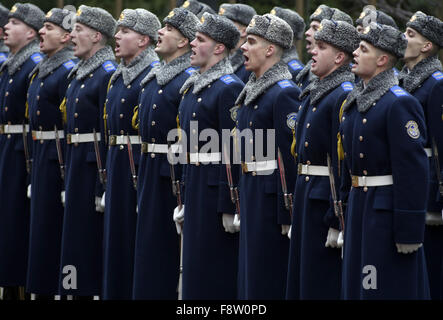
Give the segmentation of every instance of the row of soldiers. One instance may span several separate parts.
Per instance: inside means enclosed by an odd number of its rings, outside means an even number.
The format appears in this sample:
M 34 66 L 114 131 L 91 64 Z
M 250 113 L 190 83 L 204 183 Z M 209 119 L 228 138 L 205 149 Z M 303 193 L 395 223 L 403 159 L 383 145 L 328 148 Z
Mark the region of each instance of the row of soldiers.
M 98 297 L 111 299 L 439 299 L 443 296 L 443 188 L 441 176 L 443 144 L 443 72 L 437 55 L 443 44 L 443 22 L 418 10 L 410 19 L 403 34 L 390 16 L 372 7 L 365 8 L 357 21 L 338 9 L 320 5 L 309 18 L 309 25 L 293 10 L 275 7 L 270 13 L 258 16 L 252 7 L 242 4 L 222 4 L 217 14 L 196 0 L 189 0 L 169 13 L 162 22 L 147 9 L 124 9 L 117 21 L 103 9 L 81 5 L 77 12 L 54 8 L 45 15 L 36 5 L 17 3 L 10 10 L 0 7 L 0 28 L 4 40 L 0 55 L 0 280 L 4 298 L 14 298 L 18 286 L 38 297 Z M 311 59 L 305 66 L 298 57 L 295 44 L 304 34 Z M 394 68 L 400 59 L 406 66 L 399 72 Z M 172 159 L 177 156 L 186 159 L 177 164 Z M 210 128 L 217 137 L 203 134 Z M 115 38 L 114 51 L 107 43 Z M 228 139 L 221 139 L 225 130 L 229 132 Z

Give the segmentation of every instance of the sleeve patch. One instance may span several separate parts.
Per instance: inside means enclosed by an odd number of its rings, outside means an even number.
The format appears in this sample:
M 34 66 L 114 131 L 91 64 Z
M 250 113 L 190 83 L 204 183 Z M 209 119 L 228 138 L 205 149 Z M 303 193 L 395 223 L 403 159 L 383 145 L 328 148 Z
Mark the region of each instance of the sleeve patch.
M 0 63 L 6 61 L 7 59 L 7 55 L 4 53 L 0 53 Z
M 105 71 L 108 72 L 108 73 L 116 70 L 116 68 L 112 62 L 111 61 L 107 61 L 102 65 Z
M 294 85 L 288 80 L 281 80 L 283 81 L 279 81 L 278 84 L 281 88 L 294 87 Z
M 40 53 L 36 53 L 32 55 L 31 58 L 34 62 L 36 64 L 40 63 L 43 59 L 42 55 Z
M 228 85 L 232 83 L 233 82 L 235 82 L 235 80 L 232 76 L 228 75 L 226 75 L 220 78 L 220 80 L 226 84 Z
M 403 96 L 407 96 L 408 94 L 408 93 L 398 86 L 393 86 L 390 90 L 398 97 Z
M 288 63 L 288 64 L 294 71 L 302 69 L 303 67 L 297 60 L 293 60 Z
M 160 63 L 159 61 L 154 61 L 151 63 L 151 67 L 153 68 L 161 64 Z
M 286 122 L 288 127 L 292 130 L 295 129 L 296 121 L 297 117 L 297 113 L 291 113 L 287 115 L 287 122 Z
M 185 72 L 190 75 L 191 75 L 197 70 L 195 68 L 191 67 L 187 69 L 186 68 Z
M 407 133 L 410 137 L 414 139 L 418 139 L 420 136 L 420 132 L 418 126 L 418 124 L 414 121 L 410 120 L 412 121 L 408 121 L 405 126 L 407 130 Z
M 71 60 L 70 60 L 66 62 L 62 65 L 68 70 L 72 69 L 75 65 L 75 63 Z
M 436 80 L 442 80 L 443 78 L 443 73 L 440 71 L 438 71 L 436 72 L 432 75 Z
M 351 82 L 345 82 L 343 83 L 342 83 L 341 87 L 342 87 L 344 91 L 352 91 L 354 87 L 353 86 Z

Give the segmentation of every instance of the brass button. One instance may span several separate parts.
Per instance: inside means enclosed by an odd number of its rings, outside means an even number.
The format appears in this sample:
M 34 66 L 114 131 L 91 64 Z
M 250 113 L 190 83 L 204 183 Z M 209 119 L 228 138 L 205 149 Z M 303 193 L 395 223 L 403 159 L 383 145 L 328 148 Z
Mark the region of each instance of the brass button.
M 317 108 L 315 106 L 312 110 L 312 112 L 316 112 Z
M 43 87 L 44 83 L 42 81 L 40 84 L 40 87 Z
M 44 142 L 44 140 L 40 140 L 40 144 L 43 144 Z
M 299 110 L 301 110 L 302 106 L 301 104 L 299 107 Z
M 74 118 L 78 118 L 78 113 L 75 113 L 74 116 Z
M 124 118 L 124 115 L 122 114 L 119 115 L 121 120 L 122 119 Z
M 346 121 L 344 120 L 346 119 L 343 115 L 342 120 L 342 121 Z
M 361 136 L 359 136 L 359 141 L 363 141 L 363 137 Z
M 359 156 L 361 159 L 364 158 L 364 154 L 362 153 L 360 153 Z
M 41 115 L 40 114 L 40 110 L 37 110 L 36 113 L 37 116 Z
M 155 158 L 155 153 L 151 153 L 151 158 Z
M 252 176 L 256 176 L 257 174 L 254 170 L 252 173 Z
M 164 91 L 160 89 L 158 92 L 158 94 L 162 94 L 163 92 Z
M 43 127 L 41 126 L 39 126 L 39 130 L 42 131 L 43 129 Z
M 9 92 L 7 92 L 6 91 L 5 96 L 9 96 Z
M 122 105 L 124 102 L 125 104 L 125 99 L 123 97 L 121 100 Z
M 196 117 L 196 113 L 194 113 L 192 115 L 194 119 Z
M 255 105 L 254 108 L 256 111 L 258 109 L 258 105 Z
M 348 156 L 347 155 L 346 151 L 345 153 L 344 151 L 344 157 Z
M 124 145 L 120 145 L 119 148 L 121 150 L 125 149 L 124 148 Z
M 129 85 L 128 84 L 127 89 L 131 89 L 131 85 Z
M 368 190 L 367 186 L 366 188 L 365 186 L 363 189 L 364 192 L 367 192 Z
M 143 93 L 145 90 L 145 88 L 143 88 L 142 91 Z
M 342 137 L 343 141 L 345 139 L 345 135 L 343 133 Z
M 198 162 L 196 162 L 195 165 L 198 166 L 201 164 Z
M 9 82 L 10 85 L 13 81 L 13 79 L 10 79 Z
M 366 175 L 368 174 L 367 170 L 363 170 L 363 175 L 367 176 Z
M 307 143 L 306 141 L 304 145 L 306 146 L 304 147 L 306 147 L 310 146 L 309 145 L 308 141 Z
M 38 101 L 39 99 L 40 101 L 40 96 L 39 95 L 36 97 Z
M 310 128 L 310 123 L 307 123 L 306 128 Z
M 85 86 L 83 83 L 80 88 L 83 89 Z
M 197 101 L 200 103 L 202 100 L 202 98 L 198 98 Z
M 77 129 L 76 127 L 74 130 L 75 133 L 78 133 L 79 131 L 78 127 Z
M 6 107 L 4 109 L 6 113 L 8 111 L 8 107 Z
M 125 134 L 123 129 L 122 131 L 121 129 L 120 134 L 123 135 Z
M 305 179 L 306 183 L 307 182 L 310 180 L 309 176 L 306 176 Z
M 152 126 L 155 126 L 156 122 L 155 124 L 155 121 L 152 121 L 151 125 L 152 123 Z
M 89 77 L 92 78 L 93 76 L 93 74 L 90 74 Z M 111 87 L 112 87 L 112 86 L 111 85 Z
M 309 160 L 305 163 L 308 165 L 311 165 L 311 162 Z
M 152 143 L 155 143 L 156 139 L 155 141 L 155 138 L 153 138 L 151 139 Z
M 71 86 L 71 84 L 69 84 L 68 87 L 69 89 Z
M 77 99 L 76 97 L 75 102 L 78 103 L 79 101 L 78 97 Z
M 156 104 L 153 104 L 153 108 L 154 110 L 158 107 L 157 106 Z
M 365 117 L 362 121 L 363 124 L 366 124 L 367 123 L 367 119 Z
M 8 134 L 7 137 L 9 140 L 11 138 L 11 134 Z
M 249 126 L 252 126 L 252 121 L 250 121 L 249 124 Z
M 210 85 L 209 83 L 208 88 L 211 88 L 211 84 Z

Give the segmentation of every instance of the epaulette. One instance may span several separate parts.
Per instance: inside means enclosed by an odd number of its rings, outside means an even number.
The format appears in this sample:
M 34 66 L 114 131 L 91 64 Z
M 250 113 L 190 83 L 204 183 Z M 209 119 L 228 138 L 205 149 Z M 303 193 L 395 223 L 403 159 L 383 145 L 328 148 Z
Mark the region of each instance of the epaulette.
M 393 86 L 390 90 L 398 97 L 403 96 L 407 96 L 408 94 L 405 90 L 398 86 Z
M 224 76 L 223 76 L 219 79 L 223 82 L 228 85 L 231 84 L 231 83 L 237 81 L 230 75 L 226 75 Z
M 36 64 L 40 63 L 43 59 L 43 56 L 39 53 L 36 53 L 32 55 L 31 58 L 35 64 Z
M 116 68 L 112 62 L 108 60 L 109 61 L 105 61 L 102 66 L 107 73 L 111 72 L 116 70 Z
M 68 70 L 72 69 L 75 65 L 75 63 L 71 60 L 70 60 L 66 62 L 62 65 Z
M 432 74 L 432 77 L 436 79 L 438 81 L 443 79 L 443 73 L 440 71 L 436 71 L 436 72 Z
M 303 69 L 303 67 L 297 60 L 293 60 L 289 62 L 288 65 L 295 71 L 302 69 Z
M 342 87 L 344 91 L 352 91 L 354 87 L 352 83 L 347 81 L 348 82 L 344 82 L 341 84 L 341 88 Z
M 278 84 L 281 88 L 294 87 L 294 85 L 288 80 L 282 80 L 278 82 Z

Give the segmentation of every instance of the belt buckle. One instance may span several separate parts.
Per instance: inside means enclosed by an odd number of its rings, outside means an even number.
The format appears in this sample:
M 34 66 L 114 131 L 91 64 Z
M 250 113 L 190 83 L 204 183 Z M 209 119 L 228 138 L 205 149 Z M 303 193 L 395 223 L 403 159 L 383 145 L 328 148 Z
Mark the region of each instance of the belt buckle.
M 117 137 L 115 135 L 111 135 L 109 138 L 109 144 L 110 146 L 114 146 L 116 145 L 116 141 Z
M 358 178 L 358 176 L 354 176 L 353 174 L 352 179 L 352 187 L 359 187 Z
M 72 138 L 71 140 L 72 134 L 67 134 L 66 140 L 67 142 L 67 144 L 72 144 Z
M 142 142 L 141 149 L 142 153 L 148 153 L 148 143 L 144 142 Z

